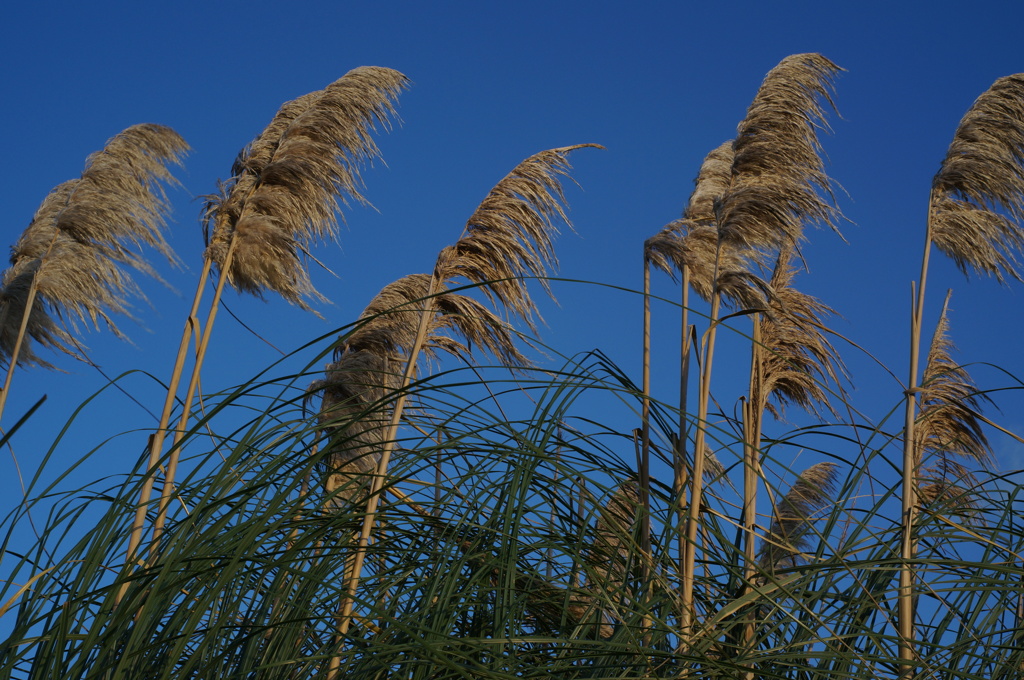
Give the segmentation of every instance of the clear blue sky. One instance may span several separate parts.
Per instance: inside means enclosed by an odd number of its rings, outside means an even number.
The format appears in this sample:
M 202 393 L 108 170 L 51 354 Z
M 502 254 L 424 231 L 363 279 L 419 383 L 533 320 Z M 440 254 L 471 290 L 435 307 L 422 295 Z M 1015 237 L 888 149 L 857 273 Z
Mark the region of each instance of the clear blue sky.
M 965 110 L 996 78 L 1024 70 L 1023 4 L 983 2 L 881 3 L 695 3 L 521 2 L 513 3 L 175 2 L 20 3 L 6 9 L 0 27 L 0 129 L 7 129 L 0 187 L 6 243 L 13 243 L 51 187 L 80 173 L 85 157 L 126 126 L 150 121 L 174 127 L 193 147 L 174 198 L 172 241 L 187 270 L 160 269 L 178 294 L 141 280 L 153 308 L 138 307 L 139 325 L 123 323 L 135 346 L 120 342 L 104 330 L 83 335 L 94 359 L 110 376 L 138 368 L 166 381 L 201 261 L 200 199 L 228 175 L 233 158 L 287 100 L 323 87 L 357 65 L 398 68 L 415 82 L 399 103 L 404 126 L 378 139 L 386 162 L 365 173 L 366 195 L 377 209 L 348 209 L 340 241 L 315 252 L 338 276 L 314 270 L 314 283 L 335 304 L 318 308 L 324 321 L 275 299 L 226 298 L 231 310 L 273 345 L 288 351 L 353 319 L 379 288 L 406 273 L 429 271 L 439 249 L 451 242 L 490 187 L 524 157 L 550 147 L 596 141 L 608 149 L 579 151 L 573 159 L 581 189 L 567 188 L 577 234 L 565 233 L 558 244 L 562 276 L 639 289 L 642 242 L 681 212 L 704 154 L 731 136 L 765 73 L 789 53 L 818 51 L 848 70 L 839 78 L 834 135 L 824 138 L 830 173 L 840 185 L 846 244 L 832 232 L 812 231 L 805 253 L 811 271 L 797 282 L 843 314 L 833 325 L 905 379 L 910 282 L 918 276 L 929 183 Z M 1021 283 L 1004 289 L 987 280 L 967 281 L 939 256 L 932 271 L 926 328 L 931 328 L 945 288 L 953 287 L 952 328 L 962 362 L 990 363 L 1023 377 Z M 566 355 L 599 346 L 639 380 L 639 298 L 625 293 L 567 284 L 555 286 L 562 307 L 545 304 L 543 339 Z M 31 474 L 59 425 L 106 380 L 92 368 L 56 356 L 63 373 L 34 370 L 17 374 L 4 424 L 8 425 L 42 394 L 50 398 L 13 445 L 23 473 Z M 207 391 L 244 382 L 278 354 L 224 314 L 215 331 L 203 381 Z M 53 473 L 110 437 L 155 424 L 145 411 L 124 396 L 110 391 L 91 404 L 54 461 Z M 861 352 L 837 343 L 854 375 L 853 403 L 876 419 L 898 404 L 902 388 Z M 655 358 L 657 396 L 672 399 L 677 315 L 666 307 L 656 323 Z M 130 468 L 146 439 L 139 433 L 117 438 L 83 475 L 117 474 Z M 991 416 L 1017 431 L 1024 430 L 1021 395 L 1006 393 Z M 6 451 L 0 461 L 0 499 L 11 505 L 20 493 L 12 455 Z M 1002 469 L 1024 468 L 1024 451 L 1005 436 L 992 435 Z M 746 371 L 745 358 L 719 364 L 718 400 L 732 403 L 730 380 Z M 123 384 L 156 412 L 162 398 L 149 379 L 137 374 Z M 1000 371 L 980 365 L 972 371 L 982 386 L 996 388 L 1014 383 Z M 661 275 L 655 277 L 655 293 L 676 299 L 677 287 Z

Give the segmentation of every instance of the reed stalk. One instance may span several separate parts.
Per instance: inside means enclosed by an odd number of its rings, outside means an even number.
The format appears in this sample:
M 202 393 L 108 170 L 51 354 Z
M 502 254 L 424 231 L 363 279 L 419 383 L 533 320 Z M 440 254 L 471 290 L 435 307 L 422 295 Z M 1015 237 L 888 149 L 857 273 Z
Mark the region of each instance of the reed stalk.
M 650 282 L 650 264 L 645 256 L 643 271 L 643 335 L 642 358 L 642 412 L 641 443 L 638 459 L 638 470 L 640 486 L 640 501 L 643 514 L 641 518 L 641 550 L 645 558 L 644 564 L 646 570 L 647 558 L 650 552 L 650 485 L 649 472 L 650 450 L 650 392 L 651 388 L 650 365 L 651 339 Z M 644 581 L 648 576 L 645 571 Z
M 267 289 L 308 310 L 304 296 L 319 299 L 301 258 L 315 240 L 336 237 L 338 198 L 362 202 L 360 168 L 380 155 L 370 135 L 378 125 L 388 130 L 398 94 L 409 81 L 398 71 L 375 67 L 361 67 L 353 70 L 323 90 L 310 93 L 283 105 L 264 131 L 240 153 L 232 168 L 234 176 L 221 196 L 211 198 L 206 211 L 208 246 L 204 254 L 204 265 L 191 310 L 185 326 L 160 419 L 161 424 L 150 446 L 150 477 L 156 473 L 152 464 L 162 458 L 164 443 L 198 309 L 209 272 L 216 265 L 219 274 L 215 291 L 195 352 L 195 359 L 173 439 L 151 540 L 149 562 L 155 561 L 173 492 L 180 452 L 224 287 L 229 281 L 237 290 L 261 296 Z M 129 547 L 129 561 L 138 549 L 153 481 L 146 479 Z
M 10 352 L 9 364 L 2 389 L 0 393 L 0 420 L 5 409 L 14 373 L 28 329 L 31 312 L 35 304 L 37 291 L 36 277 L 33 275 L 25 302 L 25 310 L 22 316 L 16 339 Z
M 906 388 L 903 454 L 901 535 L 898 622 L 900 641 L 901 678 L 916 676 L 914 591 L 916 546 L 914 533 L 919 503 L 919 466 L 922 452 L 917 449 L 918 396 L 922 388 L 919 378 L 921 337 L 930 252 L 933 244 L 954 261 L 963 273 L 975 272 L 994 276 L 1001 284 L 1009 278 L 1023 280 L 1017 266 L 1017 255 L 1024 246 L 1024 229 L 1020 228 L 1024 214 L 1024 73 L 1000 78 L 973 103 L 960 122 L 930 190 L 920 277 L 913 289 L 910 328 L 909 376 Z
M 751 349 L 750 385 L 748 390 L 749 398 L 743 401 L 743 489 L 742 518 L 744 542 L 743 546 L 744 562 L 742 595 L 750 594 L 756 575 L 756 544 L 757 492 L 761 476 L 760 461 L 761 422 L 762 414 L 756 386 L 762 384 L 761 370 L 763 365 L 759 313 L 752 316 L 753 327 Z M 752 611 L 744 617 L 741 640 L 744 651 L 749 650 L 754 638 L 755 624 Z M 744 680 L 752 680 L 754 675 L 752 670 L 743 672 Z
M 156 472 L 159 468 L 162 446 L 169 422 L 192 336 L 199 332 L 197 317 L 206 281 L 210 271 L 210 264 L 207 259 L 200 274 L 200 279 L 184 329 L 177 353 L 165 400 L 157 430 L 150 438 L 148 444 L 149 454 L 147 468 L 148 473 L 143 485 L 133 521 L 126 557 L 127 562 L 132 562 L 143 539 L 145 527 L 145 521 L 149 508 Z M 158 519 L 164 515 L 166 508 L 161 500 L 161 510 Z M 127 583 L 121 589 L 118 601 L 123 596 L 127 588 Z
M 182 404 L 182 413 L 174 433 L 156 518 L 154 519 L 152 538 L 150 544 L 149 563 L 153 563 L 159 554 L 158 547 L 174 491 L 174 483 L 180 455 L 180 445 L 184 437 L 190 415 L 192 401 L 198 389 L 201 369 L 204 362 L 222 294 L 225 286 L 233 252 L 233 247 L 229 246 L 225 261 L 226 265 L 220 272 L 206 320 L 202 326 L 196 328 L 191 320 L 195 317 L 190 313 L 183 335 L 183 341 L 193 327 L 201 331 L 201 336 L 197 343 L 193 368 Z M 160 458 L 164 440 L 165 428 L 158 431 L 152 442 L 150 456 Z M 176 360 L 175 369 L 168 391 L 172 405 L 180 379 L 181 367 Z M 194 301 L 194 309 L 198 308 L 206 276 L 210 270 L 210 266 L 205 263 Z M 187 352 L 188 341 L 184 340 L 183 344 Z M 167 411 L 167 402 L 163 411 Z M 175 391 L 171 393 L 171 385 Z
M 678 433 L 675 447 L 673 447 L 673 497 L 675 501 L 676 519 L 673 523 L 677 534 L 678 573 L 681 587 L 682 564 L 685 542 L 682 526 L 687 506 L 686 488 L 688 477 L 687 449 L 689 432 L 688 421 L 688 403 L 691 350 L 691 336 L 694 328 L 689 322 L 689 302 L 690 270 L 689 266 L 684 265 L 681 274 L 682 303 L 681 316 L 679 409 Z
M 703 498 L 705 456 L 700 453 L 706 449 L 706 436 L 710 395 L 711 371 L 713 364 L 715 342 L 720 314 L 721 293 L 716 289 L 712 295 L 709 325 L 702 343 L 702 361 L 698 397 L 698 408 L 694 449 L 695 453 L 690 484 L 690 496 L 686 516 L 682 582 L 681 605 L 683 617 L 680 623 L 680 635 L 685 647 L 689 644 L 696 615 L 693 596 L 694 587 L 698 525 Z
M 487 297 L 527 323 L 533 330 L 536 307 L 526 289 L 524 276 L 537 277 L 546 291 L 550 292 L 544 278 L 556 261 L 552 243 L 556 219 L 568 224 L 560 178 L 569 176 L 568 154 L 580 148 L 600 146 L 593 144 L 583 144 L 543 151 L 523 161 L 495 186 L 470 218 L 457 242 L 441 251 L 423 295 L 417 298 L 422 304 L 414 340 L 408 348 L 401 382 L 395 391 L 397 395 L 367 499 L 361 529 L 345 580 L 345 591 L 338 606 L 336 644 L 340 644 L 350 627 L 355 596 L 361 579 L 366 552 L 375 523 L 378 506 L 408 395 L 408 389 L 437 311 L 436 294 L 455 278 L 463 278 L 480 286 Z M 506 327 L 489 314 L 487 328 L 460 327 L 463 333 L 468 332 L 493 353 L 508 361 L 521 357 L 507 334 L 494 335 L 492 330 Z M 333 655 L 328 665 L 327 680 L 336 680 L 340 672 L 340 656 Z M 391 332 L 406 333 L 408 329 L 398 328 Z

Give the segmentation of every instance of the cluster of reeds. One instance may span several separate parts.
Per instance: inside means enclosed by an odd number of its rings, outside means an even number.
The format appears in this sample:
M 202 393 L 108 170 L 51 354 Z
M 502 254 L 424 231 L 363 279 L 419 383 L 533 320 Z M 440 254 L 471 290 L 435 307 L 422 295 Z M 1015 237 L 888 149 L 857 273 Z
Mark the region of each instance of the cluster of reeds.
M 575 145 L 542 151 L 522 161 L 492 189 L 427 274 L 410 274 L 386 286 L 302 372 L 205 394 L 204 436 L 188 426 L 223 287 L 257 295 L 273 292 L 306 309 L 319 298 L 305 265 L 315 242 L 334 239 L 339 206 L 362 200 L 360 170 L 379 155 L 372 134 L 390 127 L 406 77 L 387 68 L 365 67 L 281 107 L 266 129 L 242 151 L 205 214 L 207 248 L 158 427 L 126 480 L 68 493 L 46 487 L 6 519 L 0 613 L 12 630 L 0 647 L 0 677 L 298 678 L 611 677 L 833 678 L 866 677 L 1016 678 L 1024 664 L 1024 529 L 1019 520 L 1020 488 L 987 484 L 993 459 L 982 409 L 988 398 L 954 356 L 947 297 L 921 368 L 919 360 L 928 258 L 932 242 L 966 270 L 1019 279 L 1016 255 L 1024 240 L 1024 75 L 999 79 L 966 114 L 932 187 L 923 264 L 911 314 L 912 346 L 902 428 L 867 422 L 851 404 L 828 305 L 796 288 L 806 227 L 840 222 L 820 148 L 839 67 L 819 54 L 789 56 L 767 74 L 736 134 L 705 158 L 683 215 L 644 243 L 641 384 L 600 352 L 562 358 L 562 366 L 536 368 L 530 358 L 538 314 L 528 286 L 550 289 L 557 226 L 568 221 L 563 185 Z M 160 231 L 167 204 L 160 187 L 187 146 L 167 127 L 131 127 L 90 158 L 81 179 L 62 184 L 47 197 L 16 247 L 3 281 L 0 347 L 9 368 L 0 411 L 16 366 L 46 365 L 33 346 L 81 354 L 73 323 L 111 326 L 136 290 L 123 267 L 150 272 L 136 247 L 149 245 L 173 260 Z M 651 377 L 652 267 L 682 283 L 679 404 L 654 395 Z M 716 336 L 724 328 L 750 339 L 749 378 L 731 410 L 712 393 Z M 26 551 L 12 548 L 16 529 L 44 502 L 54 508 L 39 542 Z M 796 407 L 822 424 L 788 430 L 783 418 Z M 99 516 L 96 529 L 81 536 L 70 528 L 87 507 Z M 263 398 L 242 425 L 220 417 Z M 213 271 L 218 283 L 200 326 L 203 292 Z M 802 470 L 793 469 L 794 442 L 814 460 Z M 622 413 L 639 428 L 619 432 L 611 425 Z M 178 389 L 190 356 L 194 364 L 183 398 Z M 900 448 L 899 482 L 886 473 Z

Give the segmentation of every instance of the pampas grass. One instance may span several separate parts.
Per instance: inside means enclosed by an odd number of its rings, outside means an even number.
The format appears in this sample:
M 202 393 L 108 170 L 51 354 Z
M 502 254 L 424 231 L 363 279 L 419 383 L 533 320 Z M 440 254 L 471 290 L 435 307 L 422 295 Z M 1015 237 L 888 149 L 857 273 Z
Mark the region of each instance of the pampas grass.
M 947 294 L 926 358 L 919 395 L 920 413 L 915 432 L 915 467 L 918 486 L 918 503 L 922 506 L 949 504 L 953 507 L 972 507 L 970 499 L 976 486 L 974 475 L 961 461 L 988 469 L 994 467 L 994 458 L 982 425 L 980 413 L 983 401 L 988 400 L 979 390 L 966 369 L 954 361 L 952 355 L 955 348 L 949 333 L 948 307 L 951 292 Z
M 25 307 L 15 308 L 16 290 L 23 289 L 26 278 L 33 279 L 37 293 L 52 314 L 75 325 L 81 323 L 98 328 L 101 323 L 118 335 L 122 335 L 113 317 L 130 313 L 128 299 L 142 294 L 127 273 L 126 267 L 152 275 L 153 270 L 137 251 L 144 246 L 153 248 L 173 262 L 175 258 L 162 232 L 169 207 L 161 184 L 178 184 L 166 166 L 179 163 L 188 146 L 173 130 L 164 126 L 145 124 L 130 127 L 109 140 L 103 150 L 90 155 L 80 179 L 59 184 L 44 200 L 25 231 L 11 250 L 11 266 L 3 274 L 4 296 L 13 301 L 3 308 L 2 337 L 14 338 Z M 39 336 L 29 333 L 29 338 L 43 346 L 69 350 L 62 337 L 53 337 L 52 325 L 42 318 L 38 323 L 30 319 L 30 327 L 37 326 L 44 332 Z M 13 345 L 6 342 L 0 345 L 7 361 L 12 359 Z M 22 360 L 27 363 L 40 362 L 29 346 Z
M 845 371 L 839 354 L 828 338 L 824 319 L 835 314 L 835 310 L 814 297 L 800 291 L 792 285 L 798 270 L 793 261 L 795 250 L 786 246 L 779 254 L 769 284 L 771 292 L 765 312 L 755 321 L 759 326 L 759 343 L 756 348 L 760 362 L 751 391 L 751 402 L 758 413 L 766 410 L 780 419 L 787 404 L 794 404 L 815 415 L 832 412 L 827 391 L 830 385 L 838 388 Z
M 1024 230 L 1020 227 L 1024 214 L 1024 73 L 999 78 L 971 107 L 960 122 L 939 171 L 933 179 L 929 213 L 932 239 L 937 248 L 952 259 L 966 275 L 971 271 L 991 275 L 1003 283 L 1008 278 L 1022 280 L 1018 265 L 1018 253 L 1024 246 Z
M 498 304 L 533 328 L 537 311 L 522 277 L 540 277 L 544 289 L 549 289 L 543 279 L 549 267 L 556 265 L 552 241 L 556 232 L 555 219 L 568 222 L 560 179 L 569 175 L 568 153 L 586 147 L 600 147 L 594 144 L 583 144 L 542 151 L 522 161 L 492 189 L 468 221 L 459 240 L 441 251 L 422 298 L 423 304 L 398 389 L 398 397 L 393 407 L 382 450 L 371 485 L 362 527 L 352 559 L 346 591 L 339 606 L 338 636 L 345 636 L 352 621 L 352 610 L 380 498 L 406 401 L 406 391 L 414 374 L 421 350 L 426 346 L 438 311 L 434 299 L 454 279 L 461 277 L 479 286 L 492 303 Z M 515 357 L 513 347 L 502 348 L 501 337 L 485 341 L 485 346 L 498 348 L 500 354 Z M 328 672 L 330 680 L 336 678 L 339 671 L 338 659 L 332 659 Z M 410 333 L 412 327 L 404 324 L 401 334 Z
M 495 186 L 469 219 L 459 240 L 453 245 L 442 250 L 438 256 L 434 276 L 439 282 L 461 278 L 478 285 L 487 297 L 524 321 L 533 331 L 536 309 L 525 284 L 527 279 L 537 279 L 544 290 L 550 292 L 545 278 L 549 270 L 558 266 L 552 243 L 559 222 L 568 223 L 560 180 L 569 176 L 568 154 L 581 148 L 604 148 L 596 144 L 581 144 L 542 151 L 526 159 Z
M 750 248 L 772 248 L 787 241 L 799 243 L 806 224 L 819 223 L 834 227 L 838 216 L 831 193 L 831 182 L 825 172 L 817 134 L 819 129 L 828 129 L 825 117 L 827 108 L 834 108 L 831 97 L 840 68 L 820 54 L 800 54 L 787 57 L 768 73 L 738 129 L 733 145 L 732 182 L 717 203 L 718 222 L 721 239 Z
M 304 261 L 314 242 L 336 238 L 339 202 L 366 202 L 362 195 L 361 167 L 373 162 L 380 154 L 371 134 L 378 128 L 389 130 L 395 113 L 394 101 L 410 81 L 396 70 L 378 67 L 359 67 L 323 89 L 286 103 L 259 137 L 243 150 L 233 165 L 233 175 L 220 196 L 212 199 L 207 210 L 210 237 L 205 256 L 227 272 L 229 282 L 240 291 L 261 296 L 266 291 L 274 291 L 289 301 L 308 309 L 307 299 L 322 299 L 312 286 Z
M 701 450 L 705 443 L 715 341 L 722 293 L 719 277 L 720 256 L 725 244 L 742 249 L 748 261 L 757 262 L 760 253 L 799 243 L 805 224 L 817 222 L 833 226 L 838 215 L 830 190 L 830 181 L 824 172 L 817 132 L 824 123 L 825 106 L 831 106 L 832 83 L 840 68 L 817 53 L 789 56 L 767 74 L 734 139 L 730 181 L 727 188 L 720 181 L 713 191 L 722 191 L 717 201 L 712 198 L 717 232 L 715 263 L 711 301 L 710 325 L 706 335 L 698 400 L 695 450 Z M 683 639 L 688 639 L 695 614 L 693 596 L 698 524 L 702 501 L 703 457 L 695 458 L 686 526 L 682 581 Z M 741 273 L 741 281 L 749 276 Z
M 3 273 L 3 289 L 0 295 L 0 355 L 9 367 L 0 402 L 1 414 L 16 364 L 50 366 L 35 353 L 32 343 L 78 356 L 80 345 L 64 327 L 68 324 L 77 331 L 79 323 L 97 328 L 102 324 L 122 338 L 113 317 L 130 313 L 129 298 L 143 296 L 127 270 L 131 269 L 154 276 L 154 271 L 139 252 L 142 247 L 152 247 L 172 262 L 176 261 L 162 231 L 169 208 L 163 186 L 177 184 L 167 166 L 179 164 L 189 145 L 169 127 L 152 124 L 133 125 L 109 140 L 103 149 L 90 155 L 80 178 L 59 184 L 44 200 L 31 222 L 12 249 L 11 266 Z
M 286 103 L 256 140 L 243 150 L 232 166 L 235 177 L 222 187 L 222 195 L 210 199 L 205 211 L 208 245 L 192 308 L 186 322 L 157 431 L 150 444 L 150 466 L 154 471 L 162 452 L 167 430 L 208 273 L 215 264 L 220 273 L 207 317 L 195 350 L 195 360 L 173 444 L 178 444 L 184 434 L 225 283 L 229 281 L 240 291 L 259 295 L 270 289 L 306 309 L 305 297 L 317 295 L 310 283 L 302 258 L 313 241 L 334 235 L 339 199 L 362 201 L 360 168 L 380 155 L 371 135 L 378 126 L 388 128 L 397 95 L 409 81 L 396 70 L 364 66 L 350 72 L 324 89 Z M 151 560 L 161 533 L 171 496 L 180 451 L 174 447 L 168 464 L 151 543 Z M 153 486 L 149 481 L 140 498 L 127 556 L 130 562 L 142 541 L 146 509 Z
M 901 555 L 906 562 L 912 561 L 915 552 L 914 527 L 918 505 L 918 460 L 916 424 L 918 415 L 917 394 L 922 390 L 918 375 L 926 286 L 932 244 L 952 259 L 965 274 L 973 272 L 991 275 L 1003 283 L 1008 278 L 1022 279 L 1017 267 L 1017 253 L 1024 244 L 1021 221 L 1024 216 L 1024 74 L 1016 74 L 999 79 L 977 99 L 961 120 L 939 170 L 934 177 L 930 194 L 920 278 L 915 288 L 911 318 L 909 376 L 906 393 L 903 464 L 903 537 Z M 900 626 L 905 677 L 912 674 L 915 652 L 911 641 L 914 637 L 913 571 L 909 563 L 901 571 Z

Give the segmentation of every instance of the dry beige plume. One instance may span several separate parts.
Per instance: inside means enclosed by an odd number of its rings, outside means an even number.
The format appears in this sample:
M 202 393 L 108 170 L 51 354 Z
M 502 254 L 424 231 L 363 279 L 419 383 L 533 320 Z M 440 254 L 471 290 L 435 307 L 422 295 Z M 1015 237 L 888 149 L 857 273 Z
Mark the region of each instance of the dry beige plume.
M 831 97 L 835 78 L 841 69 L 820 54 L 800 54 L 787 57 L 768 73 L 739 128 L 733 145 L 732 182 L 716 207 L 721 239 L 750 248 L 772 250 L 786 241 L 799 242 L 804 224 L 819 223 L 834 227 L 839 214 L 833 200 L 830 180 L 824 171 L 817 131 L 827 129 L 825 104 L 834 109 Z
M 732 180 L 733 144 L 730 140 L 713 149 L 704 160 L 695 181 L 695 188 L 690 197 L 682 218 L 669 223 L 657 234 L 645 241 L 645 256 L 651 265 L 672 276 L 685 267 L 689 270 L 690 285 L 694 292 L 705 301 L 710 301 L 713 292 L 717 257 L 719 286 L 722 294 L 735 306 L 741 308 L 759 308 L 764 306 L 763 284 L 750 273 L 751 263 L 747 254 L 757 254 L 736 247 L 728 242 L 720 243 L 714 205 L 728 189 Z
M 451 281 L 460 276 L 480 286 L 486 295 L 530 324 L 536 312 L 522 276 L 544 277 L 555 260 L 552 244 L 556 217 L 567 221 L 559 179 L 569 172 L 567 153 L 590 144 L 551 149 L 527 158 L 495 186 L 470 219 L 459 242 L 441 251 L 433 275 L 410 275 L 385 287 L 368 305 L 355 329 L 344 338 L 333 363 L 328 366 L 326 379 L 311 385 L 310 393 L 323 392 L 320 420 L 333 439 L 327 454 L 327 492 L 348 486 L 335 497 L 345 502 L 359 498 L 368 474 L 380 461 L 390 423 L 406 365 L 420 357 L 413 355 L 421 316 L 428 315 L 424 352 L 428 357 L 440 350 L 468 359 L 470 346 L 480 347 L 511 367 L 526 366 L 527 360 L 515 346 L 513 329 L 501 318 L 473 298 L 448 291 Z
M 932 466 L 923 471 L 922 482 L 917 491 L 919 506 L 924 509 L 945 514 L 959 515 L 964 520 L 971 523 L 980 522 L 982 517 L 977 511 L 979 507 L 976 490 L 978 482 L 973 473 L 964 466 L 945 456 L 938 465 Z
M 754 407 L 768 410 L 777 418 L 781 417 L 783 408 L 790 403 L 797 404 L 808 412 L 820 415 L 819 406 L 831 411 L 825 386 L 829 382 L 838 386 L 840 376 L 845 374 L 845 369 L 837 352 L 826 336 L 827 331 L 822 322 L 822 317 L 835 314 L 834 310 L 815 298 L 797 290 L 792 284 L 797 269 L 792 263 L 794 249 L 785 246 L 779 255 L 770 284 L 773 293 L 769 296 L 767 313 L 759 320 L 761 341 L 763 348 L 760 371 L 756 373 L 763 382 L 752 387 L 758 401 Z
M 637 571 L 641 557 L 636 535 L 640 505 L 638 485 L 633 481 L 621 483 L 608 500 L 598 507 L 598 519 L 595 526 L 593 544 L 583 555 L 588 565 L 589 576 L 581 592 L 572 594 L 568 613 L 577 624 L 590 623 L 589 619 L 596 617 L 598 635 L 605 639 L 613 635 L 615 616 L 608 608 L 610 603 L 621 602 L 629 597 L 626 587 L 631 575 Z
M 1024 246 L 1024 232 L 1020 225 L 1024 212 L 1024 73 L 1000 78 L 976 100 L 961 121 L 939 171 L 933 179 L 930 203 L 930 218 L 933 240 L 937 247 L 952 259 L 966 275 L 970 269 L 995 276 L 1002 283 L 1007 276 L 1022 280 L 1015 254 Z
M 951 501 L 964 494 L 961 485 L 974 486 L 974 478 L 958 460 L 968 460 L 987 468 L 994 464 L 993 455 L 979 419 L 981 403 L 986 397 L 978 392 L 977 387 L 964 367 L 956 363 L 951 356 L 955 348 L 949 336 L 948 307 L 951 291 L 947 296 L 931 342 L 919 394 L 921 409 L 915 431 L 916 463 L 919 467 L 926 458 L 936 461 L 921 471 L 922 482 L 920 491 L 922 502 Z
M 310 393 L 321 393 L 320 422 L 332 439 L 324 459 L 328 468 L 324 491 L 335 494 L 335 503 L 350 502 L 360 497 L 367 475 L 375 469 L 386 435 L 392 408 L 390 401 L 401 387 L 402 375 L 415 340 L 418 321 L 426 303 L 430 274 L 408 275 L 385 287 L 365 309 L 356 325 L 336 351 L 335 360 L 326 367 L 326 377 L 310 386 Z M 528 360 L 516 349 L 512 328 L 481 303 L 467 296 L 443 290 L 436 292 L 425 347 L 426 357 L 444 351 L 468 360 L 471 346 L 482 348 L 509 366 L 525 366 Z M 351 487 L 336 493 L 345 484 Z
M 286 103 L 259 137 L 246 147 L 232 166 L 233 177 L 207 205 L 206 218 L 209 244 L 205 256 L 222 267 L 233 239 L 233 255 L 228 270 L 229 280 L 238 290 L 260 296 L 268 289 L 276 292 L 289 301 L 308 309 L 305 298 L 322 299 L 312 286 L 305 262 L 309 247 L 317 241 L 336 238 L 338 202 L 362 202 L 360 168 L 381 156 L 371 135 L 378 127 L 388 129 L 395 114 L 394 101 L 410 81 L 402 74 L 392 69 L 360 66 L 325 88 Z
M 444 248 L 438 256 L 435 272 L 437 280 L 448 282 L 460 277 L 480 286 L 491 301 L 496 302 L 528 324 L 534 330 L 535 305 L 529 295 L 524 277 L 537 277 L 546 291 L 551 292 L 544 278 L 557 261 L 553 247 L 553 238 L 557 233 L 556 220 L 569 223 L 564 206 L 565 201 L 560 178 L 569 176 L 568 153 L 585 147 L 604 148 L 596 144 L 581 144 L 542 151 L 522 161 L 492 189 L 467 222 L 463 235 L 454 245 Z
M 788 492 L 778 502 L 772 524 L 760 550 L 759 563 L 761 569 L 768 573 L 780 568 L 797 565 L 802 561 L 801 553 L 805 553 L 810 545 L 809 536 L 816 516 L 832 503 L 838 470 L 836 463 L 824 462 L 812 466 L 803 472 Z
M 9 361 L 28 300 L 29 288 L 34 282 L 37 297 L 28 321 L 27 338 L 42 346 L 72 352 L 75 342 L 52 317 L 59 317 L 77 328 L 78 322 L 98 328 L 101 321 L 116 334 L 122 336 L 111 316 L 129 312 L 128 297 L 141 294 L 126 270 L 126 266 L 153 275 L 152 269 L 138 252 L 143 245 L 153 247 L 173 262 L 175 258 L 162 232 L 169 207 L 162 184 L 177 184 L 166 166 L 179 163 L 189 146 L 169 127 L 143 123 L 127 129 L 110 139 L 102 150 L 90 155 L 80 178 L 57 185 L 44 200 L 27 228 L 12 249 L 11 267 L 4 272 L 0 319 L 0 350 Z M 44 364 L 26 343 L 19 352 L 18 364 Z

